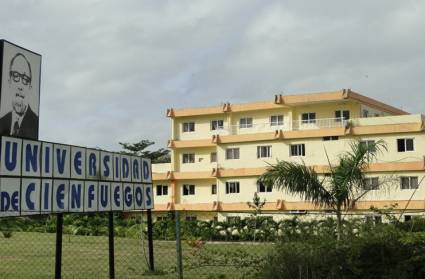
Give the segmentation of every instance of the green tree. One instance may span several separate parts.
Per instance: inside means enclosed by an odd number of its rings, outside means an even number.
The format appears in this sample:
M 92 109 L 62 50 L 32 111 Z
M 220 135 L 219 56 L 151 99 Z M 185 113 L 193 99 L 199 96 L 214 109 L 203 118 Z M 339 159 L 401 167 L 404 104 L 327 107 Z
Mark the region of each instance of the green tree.
M 254 232 L 253 237 L 254 235 L 254 241 L 256 241 L 256 231 L 259 224 L 258 224 L 260 220 L 259 215 L 261 215 L 262 209 L 264 206 L 266 202 L 266 200 L 261 201 L 261 198 L 259 197 L 257 192 L 255 192 L 253 198 L 252 202 L 248 201 L 247 204 L 249 208 L 253 209 L 253 211 L 251 215 L 251 217 L 254 223 Z
M 169 155 L 169 150 L 162 148 L 153 151 L 147 150 L 146 149 L 151 146 L 155 144 L 155 142 L 148 140 L 142 140 L 136 143 L 123 143 L 119 142 L 123 149 L 123 153 L 140 156 L 151 159 L 152 163 L 167 163 L 171 162 L 170 153 Z
M 368 192 L 364 185 L 365 172 L 369 165 L 383 149 L 387 150 L 385 142 L 381 140 L 376 142 L 369 142 L 366 144 L 360 141 L 354 141 L 350 143 L 350 150 L 343 153 L 339 156 L 337 165 L 332 165 L 328 157 L 329 167 L 329 175 L 322 179 L 313 168 L 295 162 L 279 161 L 275 165 L 271 165 L 267 172 L 262 175 L 259 179 L 260 182 L 278 189 L 287 191 L 293 194 L 300 195 L 304 200 L 309 201 L 318 206 L 329 208 L 335 212 L 337 219 L 337 239 L 340 240 L 342 236 L 342 216 L 343 210 L 349 210 L 354 208 L 356 202 Z

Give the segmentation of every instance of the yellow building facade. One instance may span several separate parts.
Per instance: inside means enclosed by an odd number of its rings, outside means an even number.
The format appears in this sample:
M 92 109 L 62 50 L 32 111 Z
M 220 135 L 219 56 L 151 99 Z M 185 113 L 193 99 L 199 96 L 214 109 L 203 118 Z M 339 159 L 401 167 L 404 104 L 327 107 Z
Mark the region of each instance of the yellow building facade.
M 336 163 L 338 155 L 348 150 L 353 140 L 370 141 L 384 140 L 388 148 L 370 166 L 367 173 L 368 186 L 372 189 L 365 194 L 351 214 L 369 214 L 371 206 L 382 208 L 392 207 L 405 213 L 407 218 L 425 210 L 425 192 L 422 179 L 425 173 L 425 155 L 424 116 L 410 114 L 394 107 L 354 92 L 348 89 L 338 91 L 296 95 L 276 95 L 271 101 L 242 104 L 226 104 L 214 107 L 185 109 L 168 109 L 167 114 L 171 121 L 171 138 L 168 145 L 171 150 L 171 164 L 153 164 L 153 174 L 155 193 L 155 214 L 159 219 L 169 211 L 184 211 L 187 219 L 223 219 L 236 216 L 245 217 L 252 211 L 246 202 L 252 201 L 255 191 L 266 203 L 262 213 L 278 218 L 300 214 L 311 216 L 315 214 L 327 214 L 327 208 L 319 208 L 301 198 L 257 183 L 258 177 L 265 172 L 268 166 L 280 160 L 299 162 L 315 168 L 319 174 L 326 175 L 329 157 L 332 163 Z

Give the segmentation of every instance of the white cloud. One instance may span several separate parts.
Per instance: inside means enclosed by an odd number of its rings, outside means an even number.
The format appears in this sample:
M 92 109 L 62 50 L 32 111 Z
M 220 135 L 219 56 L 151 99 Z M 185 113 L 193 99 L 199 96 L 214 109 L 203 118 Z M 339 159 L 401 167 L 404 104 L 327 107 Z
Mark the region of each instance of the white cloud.
M 357 1 L 349 3 L 344 1 L 119 1 L 13 1 L 3 3 L 0 12 L 1 37 L 41 53 L 43 57 L 40 139 L 118 150 L 118 141 L 135 141 L 144 138 L 155 140 L 158 147 L 164 147 L 170 134 L 169 121 L 165 116 L 166 107 L 187 107 L 213 105 L 226 101 L 237 102 L 270 99 L 276 92 L 299 93 L 350 87 L 357 91 L 413 112 L 421 112 L 424 83 L 425 53 L 423 49 L 425 37 L 423 33 L 425 5 L 422 1 Z

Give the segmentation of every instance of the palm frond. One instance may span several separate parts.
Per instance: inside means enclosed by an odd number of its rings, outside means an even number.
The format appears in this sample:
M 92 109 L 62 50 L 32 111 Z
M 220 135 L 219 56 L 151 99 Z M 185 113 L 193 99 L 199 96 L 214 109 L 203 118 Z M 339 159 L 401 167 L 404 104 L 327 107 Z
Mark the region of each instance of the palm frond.
M 292 162 L 282 161 L 278 161 L 276 165 L 270 166 L 268 171 L 259 178 L 259 181 L 265 185 L 273 187 L 280 190 L 285 190 L 293 194 L 298 194 L 305 200 L 311 201 L 317 205 L 325 205 L 333 207 L 334 201 L 331 195 L 319 179 L 317 174 L 313 169 L 306 166 L 305 165 Z

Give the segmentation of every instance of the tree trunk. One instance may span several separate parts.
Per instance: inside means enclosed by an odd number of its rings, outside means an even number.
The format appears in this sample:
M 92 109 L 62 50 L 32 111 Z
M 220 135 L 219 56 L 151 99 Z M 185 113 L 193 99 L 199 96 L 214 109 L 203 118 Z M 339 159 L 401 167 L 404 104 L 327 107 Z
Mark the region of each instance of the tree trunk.
M 339 242 L 341 240 L 342 234 L 342 221 L 341 210 L 341 206 L 337 206 L 336 212 L 337 218 L 337 241 Z

